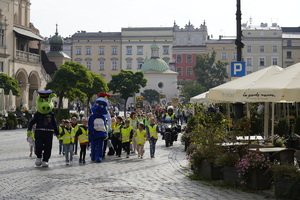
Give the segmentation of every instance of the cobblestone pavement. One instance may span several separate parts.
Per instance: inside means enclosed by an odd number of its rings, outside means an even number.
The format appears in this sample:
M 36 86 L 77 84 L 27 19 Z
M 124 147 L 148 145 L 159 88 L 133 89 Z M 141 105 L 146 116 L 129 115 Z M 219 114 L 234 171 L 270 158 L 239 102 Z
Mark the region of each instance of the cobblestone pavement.
M 74 156 L 73 166 L 66 166 L 64 157 L 58 154 L 58 141 L 54 137 L 52 153 L 48 168 L 34 167 L 35 158 L 29 158 L 29 147 L 26 141 L 26 129 L 16 129 L 18 130 L 0 131 L 1 138 L 0 155 L 0 199 L 35 199 L 54 199 L 58 200 L 63 199 L 115 199 L 166 199 L 171 200 L 175 199 L 226 200 L 256 200 L 267 199 L 263 195 L 252 193 L 246 193 L 238 190 L 219 188 L 210 186 L 204 182 L 190 180 L 187 176 L 190 172 L 188 164 L 185 158 L 183 147 L 180 142 L 176 142 L 174 146 L 166 148 L 160 138 L 157 144 L 157 150 L 155 159 L 151 159 L 149 153 L 149 143 L 146 143 L 144 159 L 138 158 L 136 154 L 126 159 L 124 155 L 121 159 L 114 156 L 109 156 L 101 163 L 93 163 L 88 160 L 85 165 L 78 165 L 78 156 Z

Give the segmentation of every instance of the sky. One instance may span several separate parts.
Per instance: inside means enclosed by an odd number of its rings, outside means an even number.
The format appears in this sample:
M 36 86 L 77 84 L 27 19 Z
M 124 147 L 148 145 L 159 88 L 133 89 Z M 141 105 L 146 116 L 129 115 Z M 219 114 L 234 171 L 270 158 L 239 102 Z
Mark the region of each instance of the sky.
M 40 31 L 40 35 L 44 37 L 48 37 L 55 34 L 56 24 L 58 24 L 58 32 L 63 37 L 68 37 L 79 31 L 83 30 L 89 32 L 120 32 L 121 28 L 134 27 L 172 27 L 175 21 L 178 26 L 182 29 L 190 21 L 197 29 L 205 20 L 208 30 L 208 34 L 217 39 L 219 35 L 230 36 L 236 36 L 236 4 L 237 0 L 146 0 L 52 0 L 31 0 L 31 21 Z M 250 18 L 252 18 L 252 25 L 259 25 L 262 23 L 276 23 L 282 27 L 296 27 L 300 26 L 300 0 L 288 0 L 282 1 L 276 0 L 241 0 L 242 23 L 246 23 L 250 24 Z

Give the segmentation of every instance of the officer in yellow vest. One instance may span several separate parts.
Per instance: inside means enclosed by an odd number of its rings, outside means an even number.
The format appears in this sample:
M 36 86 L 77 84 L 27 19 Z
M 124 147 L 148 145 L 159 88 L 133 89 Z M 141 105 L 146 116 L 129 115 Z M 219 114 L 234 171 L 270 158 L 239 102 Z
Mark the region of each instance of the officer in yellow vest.
M 127 119 L 125 121 L 125 126 L 122 127 L 121 132 L 121 136 L 122 146 L 124 150 L 125 150 L 127 154 L 126 158 L 129 158 L 130 152 L 130 142 L 132 141 L 133 133 L 133 128 L 134 127 L 130 126 L 130 121 L 131 120 Z
M 148 126 L 146 126 L 146 130 L 148 138 L 150 145 L 150 154 L 151 158 L 154 158 L 155 156 L 155 149 L 156 143 L 158 139 L 158 134 L 160 131 L 158 127 L 155 123 L 155 119 L 152 117 L 150 120 L 150 125 Z
M 65 150 L 66 165 L 68 165 L 72 164 L 73 156 L 73 149 L 75 138 L 75 132 L 73 128 L 72 128 L 69 120 L 65 120 L 65 127 L 63 132 L 61 136 L 63 138 L 64 152 Z M 69 156 L 70 153 L 70 158 Z
M 88 140 L 88 125 L 87 127 L 88 120 L 84 118 L 83 120 L 82 118 L 82 125 L 81 125 L 76 133 L 76 138 L 77 136 L 80 146 L 80 154 L 79 163 L 81 164 L 85 164 L 86 148 L 87 150 Z

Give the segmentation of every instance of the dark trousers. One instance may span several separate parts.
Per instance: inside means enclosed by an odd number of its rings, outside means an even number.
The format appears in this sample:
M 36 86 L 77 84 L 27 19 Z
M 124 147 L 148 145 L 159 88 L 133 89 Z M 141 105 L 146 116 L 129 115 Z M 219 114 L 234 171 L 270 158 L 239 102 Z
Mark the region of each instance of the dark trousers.
M 77 155 L 78 141 L 77 137 L 76 139 L 75 137 L 74 147 L 74 151 L 75 155 Z
M 87 145 L 85 144 L 80 144 L 80 156 L 79 160 L 85 160 Z
M 123 148 L 127 154 L 128 156 L 130 153 L 130 142 L 123 142 L 122 145 Z
M 122 145 L 122 141 L 119 140 L 119 138 L 113 137 L 112 138 L 112 142 L 115 152 L 116 150 L 116 154 L 117 156 L 121 155 Z
M 37 158 L 42 158 L 42 161 L 48 162 L 51 156 L 52 147 L 53 133 L 54 132 L 36 131 L 35 132 L 35 144 L 36 154 Z
M 158 139 L 154 139 L 152 136 L 149 141 L 150 145 L 150 154 L 151 156 L 155 155 L 155 148 L 157 140 Z

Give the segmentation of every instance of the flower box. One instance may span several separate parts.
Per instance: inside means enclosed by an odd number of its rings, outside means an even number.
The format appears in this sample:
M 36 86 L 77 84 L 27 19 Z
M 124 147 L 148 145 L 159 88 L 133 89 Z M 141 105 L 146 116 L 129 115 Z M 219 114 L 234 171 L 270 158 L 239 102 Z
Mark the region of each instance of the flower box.
M 247 186 L 252 189 L 259 190 L 270 189 L 271 187 L 272 173 L 269 171 L 271 170 L 263 169 L 255 169 L 250 172 L 249 180 L 247 182 Z
M 237 169 L 235 167 L 229 166 L 224 166 L 223 170 L 223 174 L 224 182 L 237 183 L 238 181 L 238 176 Z
M 204 159 L 199 166 L 198 165 L 197 169 L 195 169 L 194 173 L 198 174 L 203 177 L 206 178 L 213 180 L 222 180 L 223 178 L 223 176 L 222 167 L 217 167 L 212 164 L 213 163 L 206 162 Z

